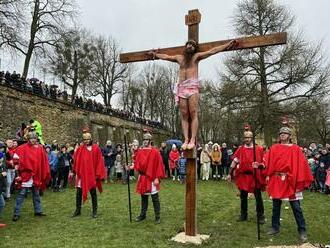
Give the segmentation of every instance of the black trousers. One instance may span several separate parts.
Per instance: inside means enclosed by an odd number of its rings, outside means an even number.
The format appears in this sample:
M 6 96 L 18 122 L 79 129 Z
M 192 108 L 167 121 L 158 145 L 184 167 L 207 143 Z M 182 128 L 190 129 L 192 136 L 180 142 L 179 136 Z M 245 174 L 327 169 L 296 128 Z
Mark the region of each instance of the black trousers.
M 77 187 L 76 196 L 76 209 L 79 213 L 81 211 L 82 201 L 82 189 L 79 187 Z M 90 193 L 92 201 L 92 209 L 93 213 L 96 213 L 97 209 L 97 195 L 96 188 L 92 188 L 90 191 Z
M 67 187 L 69 171 L 70 170 L 69 166 L 64 166 L 66 167 L 59 167 L 58 170 L 57 187 L 59 188 L 61 184 L 62 179 L 63 181 L 63 188 L 66 188 Z
M 57 176 L 58 174 L 56 170 L 51 170 L 51 188 L 54 189 L 56 188 L 57 180 Z
M 240 190 L 241 208 L 241 216 L 242 218 L 247 219 L 248 213 L 248 192 L 243 190 Z M 256 189 L 254 193 L 255 198 L 256 202 L 256 208 L 257 216 L 259 217 L 263 217 L 264 215 L 264 208 L 261 191 L 260 189 Z
M 159 195 L 158 193 L 151 195 L 152 200 L 154 209 L 155 217 L 156 220 L 160 218 L 160 204 Z M 148 202 L 149 196 L 147 195 L 141 195 L 141 211 L 140 216 L 144 218 L 146 217 L 146 215 L 148 207 Z

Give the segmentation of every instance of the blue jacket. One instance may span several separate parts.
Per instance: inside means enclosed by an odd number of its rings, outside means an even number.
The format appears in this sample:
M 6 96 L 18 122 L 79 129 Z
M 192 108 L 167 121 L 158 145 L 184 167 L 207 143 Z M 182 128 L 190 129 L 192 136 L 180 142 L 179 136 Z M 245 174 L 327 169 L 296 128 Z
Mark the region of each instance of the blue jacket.
M 56 171 L 57 170 L 57 166 L 58 160 L 56 155 L 53 151 L 49 151 L 51 152 L 47 153 L 49 163 L 50 167 L 50 168 L 52 171 Z

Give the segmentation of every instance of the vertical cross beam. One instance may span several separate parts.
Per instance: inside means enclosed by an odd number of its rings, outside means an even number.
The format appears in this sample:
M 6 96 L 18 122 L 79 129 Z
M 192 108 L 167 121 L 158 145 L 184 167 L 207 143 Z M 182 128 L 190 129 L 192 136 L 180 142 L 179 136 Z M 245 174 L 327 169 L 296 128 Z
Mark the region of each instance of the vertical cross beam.
M 196 176 L 197 172 L 196 167 L 197 167 L 196 160 L 196 149 L 191 150 L 184 151 L 184 155 L 187 160 L 187 172 L 186 189 L 185 204 L 186 212 L 185 210 L 186 218 L 186 223 L 185 234 L 189 236 L 197 236 L 197 216 L 196 211 L 197 213 L 196 184 Z M 196 9 L 194 10 L 190 10 L 185 17 L 185 23 L 188 27 L 188 40 L 195 40 L 198 44 L 199 38 L 199 24 L 201 20 L 201 13 Z

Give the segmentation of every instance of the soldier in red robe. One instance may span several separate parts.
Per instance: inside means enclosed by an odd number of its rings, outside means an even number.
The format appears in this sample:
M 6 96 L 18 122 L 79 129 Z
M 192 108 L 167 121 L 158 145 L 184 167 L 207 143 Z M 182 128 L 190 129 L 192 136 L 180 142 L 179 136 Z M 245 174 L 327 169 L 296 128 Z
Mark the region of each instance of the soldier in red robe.
M 266 183 L 263 174 L 264 165 L 262 164 L 263 160 L 263 148 L 257 144 L 255 148 L 256 150 L 256 161 L 254 161 L 254 149 L 252 140 L 253 138 L 253 133 L 250 131 L 244 131 L 244 145 L 240 146 L 235 152 L 233 156 L 233 160 L 230 168 L 230 172 L 227 178 L 230 182 L 231 178 L 231 175 L 235 174 L 235 182 L 237 186 L 240 191 L 241 206 L 239 219 L 236 221 L 247 221 L 248 213 L 248 193 L 254 193 L 256 202 L 256 209 L 259 223 L 264 224 L 265 222 L 264 209 L 261 191 L 265 189 Z
M 84 203 L 87 199 L 87 195 L 89 191 L 92 199 L 92 217 L 95 218 L 97 217 L 97 195 L 96 188 L 98 188 L 99 192 L 102 193 L 102 186 L 101 181 L 106 178 L 106 173 L 105 166 L 101 150 L 98 145 L 93 143 L 91 135 L 87 130 L 83 134 L 83 144 L 78 147 L 74 154 L 74 159 L 73 170 L 76 175 L 76 209 L 72 217 L 75 217 L 81 215 L 81 210 L 82 200 Z
M 158 149 L 151 146 L 151 142 L 152 136 L 150 133 L 145 133 L 143 136 L 143 147 L 138 150 L 136 154 L 134 162 L 134 166 L 130 166 L 129 169 L 135 169 L 139 174 L 139 176 L 136 188 L 136 192 L 141 195 L 141 211 L 140 215 L 136 218 L 136 222 L 142 221 L 146 218 L 146 214 L 148 207 L 148 197 L 150 194 L 152 199 L 154 210 L 156 223 L 160 225 L 160 204 L 159 197 L 158 193 L 160 189 L 160 179 L 165 177 L 164 167 L 161 155 Z
M 32 197 L 34 208 L 34 216 L 45 216 L 41 208 L 41 201 L 39 191 L 44 191 L 47 185 L 50 180 L 50 169 L 46 152 L 43 146 L 37 143 L 38 137 L 35 132 L 30 132 L 27 134 L 28 142 L 18 147 L 12 158 L 18 160 L 18 164 L 16 168 L 18 172 L 21 183 L 21 189 L 17 197 L 15 206 L 14 211 L 13 221 L 17 221 L 20 216 L 20 211 L 24 201 L 26 193 L 30 190 L 32 193 Z
M 302 198 L 302 191 L 308 187 L 313 182 L 313 177 L 307 161 L 299 146 L 292 144 L 290 139 L 291 133 L 291 129 L 288 127 L 281 127 L 279 134 L 279 144 L 273 144 L 265 156 L 266 173 L 268 182 L 267 192 L 273 201 L 272 218 L 272 227 L 268 234 L 273 235 L 279 233 L 280 223 L 280 215 L 282 200 L 289 200 L 298 228 L 300 238 L 304 243 L 307 239 L 306 226 L 302 210 L 300 206 L 300 201 Z

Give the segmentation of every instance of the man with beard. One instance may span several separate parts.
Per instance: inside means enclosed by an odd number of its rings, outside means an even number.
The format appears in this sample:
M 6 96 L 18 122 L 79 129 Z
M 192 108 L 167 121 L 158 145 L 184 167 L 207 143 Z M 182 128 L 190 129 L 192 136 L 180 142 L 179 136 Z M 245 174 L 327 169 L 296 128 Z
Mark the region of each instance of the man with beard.
M 134 220 L 137 222 L 143 221 L 146 217 L 148 206 L 148 199 L 150 194 L 152 199 L 154 210 L 156 223 L 160 225 L 160 204 L 159 197 L 158 193 L 160 189 L 160 179 L 165 177 L 164 167 L 161 155 L 158 149 L 151 146 L 151 142 L 152 136 L 150 133 L 145 133 L 143 136 L 143 147 L 139 149 L 136 154 L 134 161 L 134 165 L 126 167 L 129 169 L 135 169 L 139 174 L 139 176 L 136 188 L 136 192 L 141 195 L 141 212 L 139 216 Z
M 231 41 L 223 45 L 216 47 L 204 52 L 198 52 L 198 45 L 196 41 L 192 40 L 188 40 L 185 45 L 185 49 L 184 54 L 173 55 L 161 54 L 156 51 L 150 51 L 149 54 L 156 58 L 173 62 L 179 64 L 179 81 L 176 85 L 174 91 L 176 101 L 179 105 L 181 116 L 181 121 L 184 138 L 184 142 L 182 146 L 182 150 L 189 149 L 193 149 L 195 146 L 196 138 L 198 127 L 198 120 L 197 111 L 199 96 L 200 79 L 198 77 L 198 65 L 200 61 L 220 52 L 226 50 L 233 48 L 237 43 L 236 41 Z M 191 134 L 189 140 L 189 124 L 191 127 Z
M 301 210 L 300 202 L 303 198 L 302 191 L 310 186 L 313 181 L 313 177 L 307 161 L 303 153 L 298 145 L 292 144 L 291 137 L 292 132 L 290 128 L 285 126 L 280 129 L 279 134 L 279 143 L 271 146 L 271 147 L 265 156 L 265 161 L 266 169 L 265 174 L 268 180 L 267 191 L 273 202 L 272 217 L 272 225 L 268 235 L 274 235 L 280 232 L 280 217 L 282 201 L 284 200 L 289 201 L 296 221 L 300 238 L 303 242 L 307 241 L 306 225 L 302 209 Z
M 18 173 L 22 183 L 20 192 L 17 196 L 14 211 L 13 221 L 17 221 L 20 216 L 20 211 L 24 201 L 26 195 L 30 190 L 32 193 L 32 197 L 34 208 L 34 216 L 46 216 L 42 211 L 39 190 L 44 191 L 50 179 L 50 169 L 48 160 L 46 152 L 42 145 L 38 144 L 38 135 L 34 132 L 29 132 L 27 136 L 29 142 L 18 147 L 13 156 L 13 159 L 18 159 L 18 163 L 17 167 Z
M 233 156 L 233 160 L 231 165 L 229 174 L 227 178 L 229 182 L 231 179 L 231 175 L 235 174 L 235 181 L 237 186 L 240 191 L 241 208 L 240 213 L 239 219 L 236 221 L 247 221 L 248 213 L 248 193 L 254 193 L 256 202 L 257 219 L 260 224 L 264 224 L 265 222 L 263 201 L 261 191 L 265 189 L 266 183 L 262 171 L 264 169 L 263 160 L 263 148 L 257 144 L 255 148 L 256 161 L 254 161 L 253 133 L 249 130 L 244 132 L 244 144 L 238 148 L 235 152 Z

